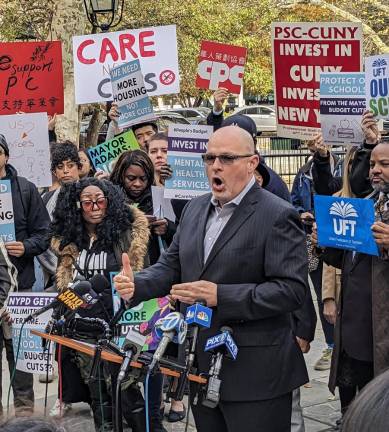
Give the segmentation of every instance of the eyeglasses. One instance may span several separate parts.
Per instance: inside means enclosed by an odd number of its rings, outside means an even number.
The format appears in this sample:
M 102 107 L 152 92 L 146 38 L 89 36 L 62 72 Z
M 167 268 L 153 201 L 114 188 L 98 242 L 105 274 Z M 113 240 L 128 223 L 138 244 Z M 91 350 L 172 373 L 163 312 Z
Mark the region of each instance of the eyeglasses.
M 96 200 L 97 201 L 89 200 L 84 200 L 77 203 L 79 208 L 81 207 L 83 210 L 89 212 L 94 210 L 95 204 L 98 209 L 105 209 L 107 208 L 108 200 L 106 197 L 101 197 Z
M 230 154 L 221 154 L 219 155 L 209 154 L 205 153 L 207 154 L 202 154 L 202 159 L 205 164 L 209 165 L 213 165 L 216 159 L 218 159 L 221 164 L 224 165 L 229 165 L 233 164 L 233 162 L 239 159 L 245 158 L 253 156 L 253 154 L 238 155 Z

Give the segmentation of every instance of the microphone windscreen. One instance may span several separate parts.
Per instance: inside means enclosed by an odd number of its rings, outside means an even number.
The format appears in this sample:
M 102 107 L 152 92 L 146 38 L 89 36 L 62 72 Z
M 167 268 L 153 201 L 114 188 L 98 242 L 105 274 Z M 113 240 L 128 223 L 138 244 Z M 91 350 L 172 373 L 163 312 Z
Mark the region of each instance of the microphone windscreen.
M 103 275 L 98 273 L 93 276 L 89 281 L 94 291 L 99 294 L 110 287 L 110 283 L 107 278 Z
M 92 287 L 91 283 L 88 281 L 81 281 L 75 285 L 73 289 L 73 291 L 77 294 L 81 296 L 90 292 Z

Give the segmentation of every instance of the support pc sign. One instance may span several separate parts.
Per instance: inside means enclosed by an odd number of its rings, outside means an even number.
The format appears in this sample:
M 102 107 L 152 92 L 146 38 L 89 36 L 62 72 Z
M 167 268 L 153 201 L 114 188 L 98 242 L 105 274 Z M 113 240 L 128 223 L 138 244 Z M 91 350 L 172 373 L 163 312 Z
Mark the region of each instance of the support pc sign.
M 372 200 L 368 199 L 346 198 L 323 196 L 317 195 L 315 198 L 315 209 L 318 234 L 318 242 L 320 247 L 330 247 L 354 251 L 371 255 L 378 255 L 378 249 L 371 231 L 371 227 L 375 221 L 374 204 Z

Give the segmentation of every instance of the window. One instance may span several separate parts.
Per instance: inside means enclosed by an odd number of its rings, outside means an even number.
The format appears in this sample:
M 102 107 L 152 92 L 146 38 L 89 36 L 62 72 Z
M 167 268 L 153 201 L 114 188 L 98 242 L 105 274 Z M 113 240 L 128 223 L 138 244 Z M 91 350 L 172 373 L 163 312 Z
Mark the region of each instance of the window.
M 262 107 L 260 109 L 261 114 L 268 115 L 273 115 L 274 113 L 271 109 Z
M 247 108 L 246 110 L 246 114 L 251 115 L 259 114 L 258 113 L 258 108 L 254 107 L 250 108 Z

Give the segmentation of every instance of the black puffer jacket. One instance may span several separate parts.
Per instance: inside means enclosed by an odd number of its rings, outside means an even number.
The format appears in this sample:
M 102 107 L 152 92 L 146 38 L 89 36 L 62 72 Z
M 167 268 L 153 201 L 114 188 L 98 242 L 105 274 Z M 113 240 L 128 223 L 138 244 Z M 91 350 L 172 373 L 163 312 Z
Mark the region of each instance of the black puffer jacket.
M 6 175 L 2 180 L 9 179 L 11 183 L 11 187 L 13 204 L 16 240 L 23 242 L 25 249 L 25 254 L 21 257 L 10 257 L 11 261 L 18 270 L 18 290 L 30 290 L 35 281 L 34 264 L 33 258 L 47 249 L 48 245 L 48 241 L 47 236 L 50 223 L 50 218 L 37 189 L 35 185 L 23 177 L 19 177 L 15 168 L 8 164 L 6 166 Z

